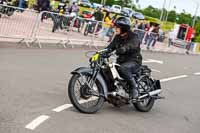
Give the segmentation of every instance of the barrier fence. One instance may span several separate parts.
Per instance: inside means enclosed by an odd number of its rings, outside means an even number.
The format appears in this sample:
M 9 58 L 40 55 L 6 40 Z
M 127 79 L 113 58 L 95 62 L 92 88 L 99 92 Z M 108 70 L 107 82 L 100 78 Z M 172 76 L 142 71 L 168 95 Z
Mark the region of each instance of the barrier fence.
M 5 38 L 17 39 L 21 39 L 21 41 L 25 41 L 27 45 L 28 47 L 29 45 L 28 40 L 31 39 L 36 25 L 35 25 L 38 18 L 38 14 L 35 11 L 29 10 L 24 9 L 6 5 L 0 5 L 1 18 L 0 19 L 0 37 Z
M 65 48 L 69 46 L 73 47 L 77 44 L 80 45 L 94 46 L 94 47 L 107 45 L 105 44 L 114 37 L 113 27 L 107 28 L 109 27 L 105 28 L 106 23 L 90 19 L 86 19 L 75 16 L 59 14 L 59 13 L 45 11 L 38 13 L 36 11 L 5 5 L 0 5 L 0 11 L 1 15 L 0 22 L 0 38 L 15 39 L 20 39 L 19 43 L 24 41 L 28 48 L 34 44 L 38 44 L 38 47 L 42 48 L 42 43 L 49 43 L 49 42 L 58 44 Z M 169 37 L 165 35 L 160 35 L 159 33 L 155 33 L 138 29 L 134 29 L 134 32 L 137 32 L 139 37 L 143 43 L 147 43 L 147 48 L 154 46 L 156 41 L 162 41 L 169 40 Z M 187 46 L 191 44 L 189 42 L 177 41 L 178 43 L 174 42 L 170 44 L 181 48 L 187 49 Z M 104 39 L 107 35 L 108 37 Z

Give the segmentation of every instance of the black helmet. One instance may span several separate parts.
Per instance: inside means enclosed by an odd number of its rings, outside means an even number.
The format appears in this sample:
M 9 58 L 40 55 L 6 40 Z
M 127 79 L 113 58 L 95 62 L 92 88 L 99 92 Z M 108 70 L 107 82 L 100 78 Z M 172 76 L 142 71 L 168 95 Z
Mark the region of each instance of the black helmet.
M 125 17 L 119 17 L 115 22 L 115 26 L 120 28 L 121 30 L 121 34 L 122 34 L 129 31 L 131 28 L 131 24 L 129 19 Z

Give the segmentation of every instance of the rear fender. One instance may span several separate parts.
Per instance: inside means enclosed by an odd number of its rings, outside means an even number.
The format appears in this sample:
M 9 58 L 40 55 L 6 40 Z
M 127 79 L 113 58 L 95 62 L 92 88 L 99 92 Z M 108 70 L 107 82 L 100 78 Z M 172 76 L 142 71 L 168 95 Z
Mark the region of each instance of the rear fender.
M 92 73 L 92 69 L 87 67 L 82 67 L 78 68 L 70 73 L 73 75 L 75 74 L 79 74 L 81 76 L 85 73 L 93 74 Z M 108 91 L 107 85 L 104 79 L 100 73 L 97 75 L 98 82 L 99 81 L 100 82 L 103 88 L 105 98 L 107 99 Z

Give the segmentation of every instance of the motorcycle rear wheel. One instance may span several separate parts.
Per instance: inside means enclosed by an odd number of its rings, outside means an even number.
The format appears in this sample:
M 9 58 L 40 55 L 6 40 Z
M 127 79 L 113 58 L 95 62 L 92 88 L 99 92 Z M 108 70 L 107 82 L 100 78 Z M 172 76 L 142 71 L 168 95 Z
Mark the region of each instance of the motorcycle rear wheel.
M 151 97 L 147 97 L 143 99 L 141 99 L 143 100 L 139 102 L 133 103 L 136 109 L 137 110 L 141 112 L 149 112 L 152 108 L 155 102 L 155 99 Z M 149 91 L 153 91 L 154 89 L 155 88 L 150 88 L 149 90 L 149 87 L 147 83 L 147 79 L 150 83 L 151 82 L 153 81 L 148 78 L 144 78 L 139 81 L 140 82 L 139 89 L 139 90 L 141 94 L 143 90 L 140 88 L 143 87 L 147 90 Z

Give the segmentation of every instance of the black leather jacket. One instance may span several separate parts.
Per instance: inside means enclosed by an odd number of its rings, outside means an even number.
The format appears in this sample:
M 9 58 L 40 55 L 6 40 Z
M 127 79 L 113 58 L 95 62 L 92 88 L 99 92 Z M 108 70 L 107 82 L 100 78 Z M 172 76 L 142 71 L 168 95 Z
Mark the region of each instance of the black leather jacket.
M 116 50 L 116 54 L 118 55 L 117 62 L 117 63 L 122 64 L 120 63 L 131 62 L 135 62 L 141 65 L 142 63 L 142 57 L 140 51 L 141 51 L 140 47 L 140 43 L 141 43 L 138 37 L 137 33 L 135 33 L 131 31 L 129 31 L 127 36 L 123 37 L 116 35 L 112 42 L 107 46 L 107 49 L 111 50 L 109 51 L 111 52 L 115 50 Z

